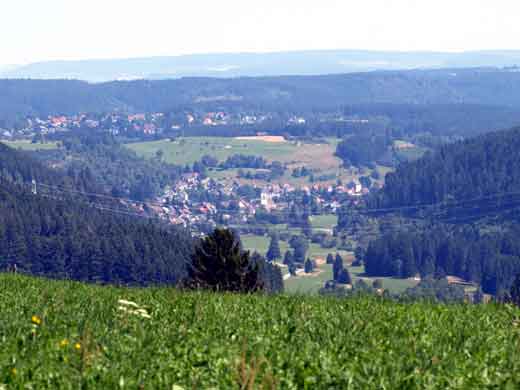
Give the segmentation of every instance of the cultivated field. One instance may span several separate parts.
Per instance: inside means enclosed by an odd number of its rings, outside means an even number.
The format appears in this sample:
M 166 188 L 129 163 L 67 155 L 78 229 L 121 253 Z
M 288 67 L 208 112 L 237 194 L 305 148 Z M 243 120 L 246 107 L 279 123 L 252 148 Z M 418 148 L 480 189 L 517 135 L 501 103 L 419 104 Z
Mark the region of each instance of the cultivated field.
M 511 307 L 490 305 L 462 305 L 400 304 L 375 298 L 340 299 L 316 297 L 184 293 L 168 288 L 133 289 L 95 286 L 0 274 L 0 387 L 5 389 L 40 388 L 137 389 L 252 389 L 256 388 L 305 389 L 475 389 L 490 388 L 513 389 L 520 387 L 520 333 L 518 329 L 520 310 Z
M 214 137 L 187 137 L 173 142 L 166 140 L 128 144 L 127 146 L 141 156 L 152 159 L 160 149 L 166 162 L 183 165 L 190 164 L 200 160 L 205 154 L 215 157 L 220 163 L 231 155 L 238 154 L 261 156 L 270 162 L 279 161 L 288 165 L 289 170 L 286 175 L 275 182 L 289 182 L 296 185 L 307 184 L 307 178 L 294 178 L 290 176 L 291 170 L 297 167 L 304 166 L 315 171 L 315 175 L 334 175 L 333 183 L 337 177 L 347 181 L 354 176 L 346 170 L 341 168 L 341 160 L 334 156 L 338 139 L 327 139 L 327 143 L 319 144 L 310 144 L 292 141 L 282 141 L 280 137 L 270 137 L 266 139 L 259 137 L 242 137 L 236 138 Z M 215 171 L 208 172 L 210 176 L 223 180 L 236 178 L 237 170 Z
M 173 141 L 165 140 L 128 144 L 128 147 L 144 157 L 149 158 L 154 157 L 158 149 L 163 151 L 165 161 L 175 164 L 191 164 L 201 159 L 202 156 L 207 155 L 213 156 L 221 162 L 233 154 L 240 154 L 262 156 L 270 161 L 276 160 L 286 162 L 291 161 L 299 148 L 295 143 L 289 142 L 272 142 L 254 139 L 243 139 L 220 137 L 187 137 L 182 139 Z

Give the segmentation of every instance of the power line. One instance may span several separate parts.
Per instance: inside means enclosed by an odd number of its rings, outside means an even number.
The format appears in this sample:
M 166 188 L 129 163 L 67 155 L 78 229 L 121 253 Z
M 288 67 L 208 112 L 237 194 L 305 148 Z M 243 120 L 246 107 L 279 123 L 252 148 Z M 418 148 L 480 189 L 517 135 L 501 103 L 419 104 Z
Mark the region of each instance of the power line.
M 443 205 L 448 206 L 448 212 L 456 207 L 469 204 L 478 201 L 494 199 L 514 195 L 520 195 L 520 192 L 507 192 L 505 193 L 499 193 L 456 202 L 441 202 L 430 204 L 397 207 L 391 208 L 369 209 L 368 212 L 385 211 L 401 211 L 422 208 L 429 208 Z M 87 196 L 147 205 L 156 205 L 162 207 L 167 206 L 167 204 L 151 201 L 136 201 L 131 199 L 111 196 L 104 194 L 92 193 L 70 189 L 40 183 L 37 185 L 50 189 L 54 189 L 63 193 L 81 194 Z M 277 227 L 276 224 L 269 224 L 235 223 L 237 222 L 226 225 L 232 227 L 237 227 L 247 229 L 265 229 L 271 231 L 292 232 L 302 232 L 306 227 L 289 226 L 281 227 Z M 437 219 L 442 222 L 449 223 L 459 223 L 484 217 L 495 214 L 495 211 L 489 211 L 486 213 L 482 213 L 478 216 L 470 216 L 464 217 L 460 216 L 452 217 L 446 216 L 444 212 L 438 212 L 427 217 L 432 220 Z M 149 219 L 162 220 L 158 217 L 154 217 L 124 210 L 118 210 L 90 201 L 89 203 L 83 202 L 91 207 L 104 211 Z M 240 210 L 232 209 L 220 209 L 217 214 L 228 214 L 244 216 L 247 215 Z M 401 229 L 408 225 L 412 225 L 417 226 L 417 223 L 400 221 L 397 228 Z M 292 212 L 288 210 L 280 210 L 273 213 L 276 215 L 287 215 Z M 373 234 L 375 229 L 368 227 L 364 232 Z M 323 231 L 323 229 L 311 227 L 311 231 Z M 199 209 L 191 207 L 186 209 L 192 212 Z M 356 233 L 363 233 L 363 229 L 356 228 Z M 411 217 L 401 215 L 401 217 L 407 220 Z M 513 203 L 508 205 L 513 207 L 518 206 Z M 56 197 L 54 199 L 62 200 Z M 385 229 L 389 229 L 386 225 Z

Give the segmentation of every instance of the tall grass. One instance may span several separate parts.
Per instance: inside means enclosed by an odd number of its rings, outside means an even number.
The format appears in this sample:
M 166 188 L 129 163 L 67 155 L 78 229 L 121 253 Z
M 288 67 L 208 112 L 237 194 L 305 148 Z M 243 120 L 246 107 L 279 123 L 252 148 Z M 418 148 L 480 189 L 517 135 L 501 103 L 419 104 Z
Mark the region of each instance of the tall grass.
M 92 286 L 3 274 L 0 278 L 0 388 L 144 388 L 148 389 L 183 388 L 309 388 L 409 389 L 414 388 L 517 388 L 520 384 L 520 310 L 506 306 L 434 305 L 421 303 L 406 305 L 373 298 L 338 299 L 304 296 L 244 296 L 227 294 L 185 293 L 165 288 L 131 289 Z M 121 299 L 135 303 L 130 310 L 121 310 Z M 151 319 L 136 314 L 138 308 L 150 315 Z

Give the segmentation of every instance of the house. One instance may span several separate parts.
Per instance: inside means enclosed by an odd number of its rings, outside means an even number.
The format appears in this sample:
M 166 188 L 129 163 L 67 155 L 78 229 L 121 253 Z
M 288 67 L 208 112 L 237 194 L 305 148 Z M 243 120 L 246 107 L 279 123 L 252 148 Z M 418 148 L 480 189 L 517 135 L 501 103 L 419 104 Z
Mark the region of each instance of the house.
M 128 117 L 127 118 L 129 122 L 136 121 L 145 121 L 146 119 L 146 115 L 144 114 L 136 114 L 132 115 L 128 115 Z
M 275 208 L 276 208 L 275 202 L 274 202 L 273 198 L 273 194 L 265 191 L 264 190 L 261 194 L 261 199 L 260 203 L 265 209 L 269 211 Z

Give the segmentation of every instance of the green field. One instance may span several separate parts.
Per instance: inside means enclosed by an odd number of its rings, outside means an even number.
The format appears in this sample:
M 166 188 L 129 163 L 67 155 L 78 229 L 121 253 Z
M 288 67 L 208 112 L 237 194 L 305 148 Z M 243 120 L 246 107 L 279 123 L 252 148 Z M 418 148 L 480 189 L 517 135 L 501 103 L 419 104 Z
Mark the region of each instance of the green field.
M 145 158 L 153 158 L 160 149 L 163 153 L 163 157 L 166 162 L 179 165 L 192 164 L 206 155 L 214 156 L 220 162 L 235 154 L 261 156 L 270 161 L 279 161 L 288 165 L 289 169 L 283 177 L 274 181 L 278 183 L 290 183 L 294 185 L 308 185 L 308 178 L 295 178 L 290 175 L 293 168 L 304 166 L 313 170 L 317 176 L 324 175 L 335 175 L 328 183 L 334 182 L 339 178 L 346 182 L 351 180 L 352 176 L 346 170 L 341 168 L 341 160 L 334 156 L 338 140 L 333 138 L 327 139 L 327 143 L 319 144 L 303 143 L 295 141 L 279 142 L 269 142 L 260 140 L 242 139 L 222 137 L 186 137 L 176 141 L 165 140 L 127 144 L 128 148 Z M 237 179 L 237 169 L 221 171 L 213 169 L 208 172 L 209 176 L 219 180 Z M 240 181 L 247 182 L 244 178 Z
M 262 156 L 268 160 L 276 160 L 285 159 L 289 156 L 293 155 L 298 149 L 295 143 L 290 142 L 280 143 L 267 142 L 254 140 L 241 140 L 233 138 L 217 137 L 187 137 L 180 140 L 172 142 L 165 140 L 128 144 L 127 146 L 143 157 L 148 158 L 154 157 L 157 151 L 162 150 L 164 154 L 165 161 L 175 164 L 192 164 L 196 161 L 200 160 L 202 156 L 207 155 L 213 156 L 221 162 L 233 154 L 240 154 Z
M 166 288 L 134 289 L 89 286 L 70 282 L 56 282 L 0 273 L 0 388 L 7 389 L 116 389 L 252 389 L 256 388 L 305 389 L 475 389 L 490 388 L 515 389 L 520 387 L 520 333 L 519 328 L 520 310 L 508 306 L 401 304 L 376 298 L 339 299 L 316 297 L 185 293 Z M 150 318 L 119 310 L 121 298 L 146 308 Z
M 324 215 L 316 215 L 311 217 L 311 221 L 313 229 L 321 229 L 330 230 L 334 228 L 337 224 L 338 219 L 336 214 L 326 214 Z
M 38 143 L 32 143 L 31 141 L 22 141 L 11 141 L 13 142 L 3 141 L 3 143 L 15 149 L 19 149 L 29 151 L 46 150 L 50 150 L 58 148 L 58 143 L 54 142 Z
M 308 275 L 300 275 L 291 277 L 285 281 L 285 288 L 288 293 L 297 294 L 317 294 L 319 290 L 323 287 L 325 282 L 332 279 L 332 265 L 320 264 L 316 273 Z M 375 278 L 369 278 L 363 275 L 364 271 L 363 267 L 352 267 L 348 266 L 348 260 L 352 259 L 353 254 L 345 251 L 338 251 L 335 249 L 323 249 L 318 244 L 310 243 L 309 248 L 308 256 L 313 259 L 325 259 L 328 253 L 334 254 L 339 253 L 345 259 L 345 264 L 349 270 L 354 282 L 359 279 L 364 279 L 367 283 L 371 284 Z M 267 252 L 270 240 L 269 236 L 247 235 L 242 235 L 241 239 L 245 249 L 258 252 L 264 256 Z M 400 293 L 409 288 L 415 286 L 418 282 L 408 279 L 386 278 L 376 278 L 383 281 L 383 287 L 393 293 Z M 289 248 L 288 242 L 280 241 L 280 248 L 283 255 Z

